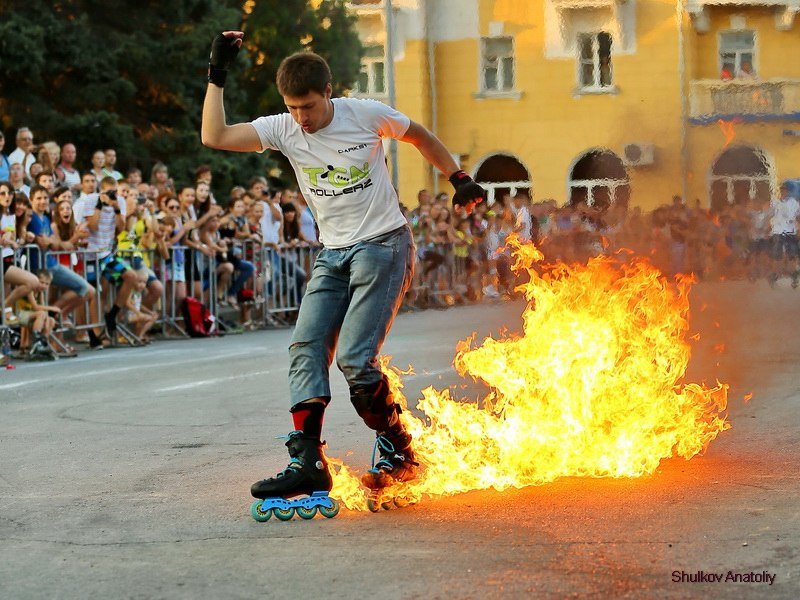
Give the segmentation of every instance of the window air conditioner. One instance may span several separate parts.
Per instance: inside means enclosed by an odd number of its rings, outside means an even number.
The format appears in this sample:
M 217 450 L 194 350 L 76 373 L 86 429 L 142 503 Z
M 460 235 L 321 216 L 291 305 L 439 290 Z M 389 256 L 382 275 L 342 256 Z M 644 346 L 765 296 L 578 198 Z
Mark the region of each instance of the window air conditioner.
M 626 166 L 641 166 L 654 164 L 654 145 L 645 143 L 627 143 L 623 149 L 623 164 Z

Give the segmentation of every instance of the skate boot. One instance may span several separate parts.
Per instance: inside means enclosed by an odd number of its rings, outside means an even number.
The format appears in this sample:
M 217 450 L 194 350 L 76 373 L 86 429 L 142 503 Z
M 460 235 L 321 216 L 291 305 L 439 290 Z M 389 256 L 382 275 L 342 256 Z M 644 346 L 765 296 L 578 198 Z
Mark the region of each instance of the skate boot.
M 396 431 L 382 432 L 377 435 L 372 459 L 373 465 L 362 478 L 362 483 L 372 491 L 367 499 L 368 508 L 373 512 L 377 512 L 380 508 L 389 509 L 393 503 L 398 508 L 406 505 L 410 502 L 402 496 L 402 489 L 395 489 L 396 493 L 392 493 L 389 489 L 399 484 L 413 480 L 416 476 L 419 464 L 414 460 L 415 456 L 411 444 L 412 438 L 405 430 L 398 428 L 392 428 Z M 376 452 L 380 453 L 380 460 L 375 461 Z
M 322 451 L 323 444 L 318 437 L 307 436 L 301 431 L 294 431 L 289 434 L 286 444 L 291 460 L 287 468 L 274 477 L 257 482 L 251 486 L 251 495 L 258 499 L 251 506 L 251 514 L 256 521 L 263 522 L 269 520 L 273 513 L 279 520 L 286 521 L 291 520 L 295 513 L 303 519 L 312 519 L 318 512 L 329 519 L 339 513 L 339 503 L 328 495 L 333 483 L 326 459 Z M 297 496 L 306 496 L 298 499 L 291 499 Z
M 41 333 L 36 332 L 34 335 L 34 340 L 28 353 L 28 360 L 36 360 L 51 361 L 57 359 L 57 355 L 49 345 L 47 341 Z

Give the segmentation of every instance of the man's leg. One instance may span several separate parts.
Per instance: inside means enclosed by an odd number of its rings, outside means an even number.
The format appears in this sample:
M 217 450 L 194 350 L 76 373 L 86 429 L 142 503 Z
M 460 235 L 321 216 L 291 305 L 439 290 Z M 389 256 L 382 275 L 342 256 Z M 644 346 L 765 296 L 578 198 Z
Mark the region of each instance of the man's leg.
M 381 458 L 364 479 L 364 483 L 373 488 L 384 487 L 393 481 L 412 479 L 416 470 L 410 438 L 399 419 L 400 409 L 392 397 L 387 381 L 379 367 L 378 354 L 413 277 L 414 249 L 410 233 L 406 228 L 377 242 L 360 244 L 350 263 L 350 278 L 351 300 L 342 326 L 337 355 L 337 364 L 344 374 L 350 387 L 351 402 L 368 427 L 376 431 Z
M 257 498 L 284 497 L 330 490 L 332 481 L 322 449 L 321 431 L 325 408 L 330 399 L 329 369 L 348 302 L 348 277 L 338 264 L 342 252 L 324 249 L 318 257 L 307 293 L 302 302 L 298 319 L 289 349 L 290 358 L 289 379 L 291 410 L 295 429 L 286 444 L 291 458 L 289 466 L 277 476 L 260 481 L 251 486 L 251 494 Z

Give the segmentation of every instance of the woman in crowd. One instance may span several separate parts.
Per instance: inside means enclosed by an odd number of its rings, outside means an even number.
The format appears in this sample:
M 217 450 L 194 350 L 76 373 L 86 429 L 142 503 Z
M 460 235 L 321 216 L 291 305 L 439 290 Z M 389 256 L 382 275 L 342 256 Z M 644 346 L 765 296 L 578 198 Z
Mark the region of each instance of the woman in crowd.
M 162 162 L 156 162 L 151 171 L 150 185 L 154 187 L 159 195 L 165 192 L 175 193 L 175 188 L 174 183 L 169 176 L 168 167 Z
M 26 214 L 29 203 L 24 195 L 20 194 L 18 199 L 14 198 L 14 210 L 12 206 L 13 186 L 8 182 L 0 182 L 0 252 L 5 284 L 13 290 L 6 290 L 5 304 L 2 308 L 6 317 L 12 313 L 11 307 L 17 299 L 25 296 L 32 291 L 37 292 L 45 288 L 33 273 L 15 266 L 15 253 L 20 244 L 26 242 L 27 238 L 23 223 L 30 217 Z M 17 212 L 21 212 L 24 216 L 17 218 Z

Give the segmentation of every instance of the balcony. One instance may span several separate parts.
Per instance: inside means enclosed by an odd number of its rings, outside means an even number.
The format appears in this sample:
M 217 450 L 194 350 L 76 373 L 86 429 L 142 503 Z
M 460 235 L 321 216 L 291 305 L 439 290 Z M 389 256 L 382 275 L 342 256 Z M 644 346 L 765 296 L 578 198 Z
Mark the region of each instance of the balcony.
M 730 8 L 740 10 L 752 7 L 757 8 L 772 7 L 774 12 L 775 28 L 780 31 L 788 31 L 792 29 L 795 17 L 800 10 L 800 0 L 687 0 L 685 5 L 687 13 L 691 16 L 693 25 L 698 33 L 708 33 L 710 26 L 710 17 L 708 9 L 709 6 Z
M 721 120 L 737 120 L 754 122 L 765 121 L 800 121 L 800 79 L 771 79 L 769 80 L 734 80 L 730 81 L 712 80 L 697 80 L 690 82 L 689 121 L 695 124 L 705 124 Z

